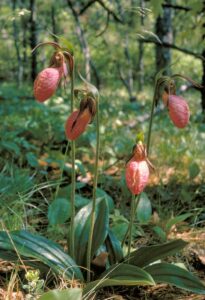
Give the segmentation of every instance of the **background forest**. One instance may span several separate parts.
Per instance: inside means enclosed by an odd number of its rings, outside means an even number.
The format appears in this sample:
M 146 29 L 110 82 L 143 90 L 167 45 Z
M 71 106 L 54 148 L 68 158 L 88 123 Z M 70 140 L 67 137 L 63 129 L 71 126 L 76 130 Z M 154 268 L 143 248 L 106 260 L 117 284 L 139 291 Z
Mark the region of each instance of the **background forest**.
M 44 46 L 31 53 L 38 43 L 52 41 L 57 42 L 74 52 L 76 66 L 75 70 L 76 86 L 80 85 L 79 72 L 90 82 L 98 88 L 100 95 L 100 157 L 97 196 L 109 202 L 110 212 L 109 218 L 111 229 L 121 243 L 129 227 L 131 194 L 126 186 L 125 177 L 125 166 L 136 140 L 137 133 L 147 135 L 152 100 L 154 92 L 156 74 L 163 70 L 164 75 L 181 74 L 205 86 L 205 0 L 84 0 L 80 1 L 68 0 L 0 0 L 0 7 L 0 156 L 0 230 L 15 230 L 26 229 L 33 233 L 38 233 L 66 247 L 67 230 L 71 215 L 71 208 L 68 199 L 71 186 L 71 146 L 65 158 L 67 140 L 65 136 L 64 124 L 71 111 L 70 102 L 70 83 L 60 86 L 54 96 L 43 104 L 35 101 L 33 94 L 33 83 L 38 73 L 48 66 L 54 48 L 48 46 Z M 165 242 L 171 239 L 182 238 L 190 243 L 181 256 L 185 266 L 203 280 L 205 279 L 204 266 L 205 262 L 204 235 L 205 210 L 204 206 L 205 190 L 205 163 L 204 158 L 205 136 L 205 88 L 199 89 L 192 82 L 177 78 L 176 83 L 177 94 L 185 98 L 189 105 L 191 113 L 189 125 L 182 129 L 175 127 L 167 116 L 167 112 L 161 100 L 155 109 L 149 157 L 156 170 L 151 173 L 149 182 L 137 207 L 132 240 L 133 248 Z M 76 207 L 77 211 L 89 203 L 91 198 L 96 144 L 95 121 L 76 141 Z M 107 288 L 100 292 L 96 299 L 180 299 L 205 299 L 187 292 L 162 284 L 159 289 L 151 288 L 115 290 Z M 19 274 L 11 263 L 1 260 L 0 265 L 0 299 L 36 299 L 40 293 L 38 289 L 22 288 L 23 275 Z M 69 285 L 60 276 L 53 282 L 44 284 L 44 291 L 57 287 L 64 288 Z M 19 291 L 19 298 L 11 298 Z M 26 292 L 31 298 L 24 298 Z

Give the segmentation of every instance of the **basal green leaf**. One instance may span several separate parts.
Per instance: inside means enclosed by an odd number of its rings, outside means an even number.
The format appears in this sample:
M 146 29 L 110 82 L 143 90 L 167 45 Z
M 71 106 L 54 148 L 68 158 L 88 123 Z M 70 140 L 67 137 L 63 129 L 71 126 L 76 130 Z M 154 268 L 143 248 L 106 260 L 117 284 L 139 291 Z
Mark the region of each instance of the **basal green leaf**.
M 181 222 L 182 222 L 194 214 L 191 213 L 187 213 L 171 218 L 166 224 L 165 229 L 168 233 L 174 224 L 175 225 Z
M 162 229 L 163 228 L 159 226 L 155 226 L 152 228 L 154 232 L 155 232 L 162 242 L 165 242 L 167 239 L 166 232 Z
M 92 205 L 92 201 L 88 205 L 84 206 L 77 214 L 75 218 L 75 228 L 74 226 L 75 234 L 75 246 L 77 250 L 76 253 L 76 260 L 79 265 L 85 265 L 85 259 L 90 229 L 90 225 Z M 108 230 L 109 224 L 109 210 L 107 202 L 105 199 L 97 199 L 96 204 L 96 216 L 93 235 L 92 248 L 92 257 L 96 251 L 104 242 L 106 238 Z
M 61 290 L 53 290 L 46 293 L 42 295 L 39 299 L 40 300 L 82 300 L 82 289 L 78 288 L 69 288 L 71 289 Z
M 37 167 L 38 166 L 38 162 L 37 158 L 35 154 L 31 152 L 27 152 L 29 153 L 26 153 L 26 158 L 28 162 L 31 167 Z
M 195 163 L 192 163 L 189 167 L 189 175 L 190 179 L 194 179 L 200 172 L 200 169 L 198 164 L 194 162 Z
M 20 150 L 19 146 L 15 143 L 10 141 L 3 141 L 1 142 L 1 146 L 2 146 L 8 150 L 9 151 L 14 152 L 17 156 L 20 155 Z
M 71 215 L 71 205 L 68 199 L 62 198 L 57 198 L 49 205 L 48 212 L 48 216 L 49 224 L 52 225 L 63 224 Z
M 137 250 L 132 252 L 129 261 L 129 263 L 135 265 L 139 267 L 144 267 L 158 260 L 174 254 L 183 249 L 187 244 L 188 243 L 184 241 L 179 239 L 180 240 L 175 240 L 170 242 L 159 245 L 142 247 Z M 129 257 L 125 257 L 125 262 L 128 258 Z
M 109 212 L 112 213 L 114 209 L 114 202 L 111 196 L 106 193 L 103 189 L 99 188 L 98 187 L 96 192 L 97 198 L 103 198 L 107 200 L 109 207 Z
M 91 294 L 98 289 L 102 287 L 109 286 L 116 286 L 125 285 L 129 286 L 142 285 L 154 285 L 155 283 L 152 277 L 145 271 L 135 266 L 127 264 L 117 264 L 119 265 L 114 265 L 103 273 L 100 277 L 100 279 L 87 284 L 83 292 L 84 296 L 86 297 L 90 294 Z
M 152 209 L 151 202 L 146 193 L 141 193 L 139 202 L 137 208 L 137 219 L 138 219 L 140 223 L 146 223 L 150 220 L 152 213 Z
M 27 257 L 25 257 L 21 255 L 21 258 L 26 266 L 29 266 L 37 270 L 40 270 L 41 274 L 47 273 L 49 271 L 49 267 L 47 266 L 43 263 L 37 260 L 33 260 Z M 12 251 L 8 251 L 2 250 L 0 248 L 0 258 L 6 261 L 9 261 L 15 263 L 19 263 L 19 258 L 16 252 Z
M 19 231 L 15 231 L 8 233 L 4 231 L 0 231 L 0 256 L 3 250 L 12 252 L 15 254 L 17 250 L 19 255 L 28 258 L 34 258 L 38 260 L 44 264 L 48 266 L 56 273 L 62 274 L 64 276 L 70 279 L 74 278 L 78 279 L 83 280 L 82 274 L 75 261 L 68 255 L 63 251 L 59 245 L 39 235 L 35 235 L 23 230 Z
M 91 200 L 82 196 L 78 194 L 75 194 L 75 205 L 78 209 L 81 208 L 91 202 Z
M 146 267 L 145 269 L 153 278 L 157 283 L 166 283 L 177 286 L 177 287 L 199 294 L 204 294 L 205 296 L 205 285 L 195 276 L 186 270 L 175 265 L 170 264 L 166 263 L 159 263 Z
M 109 254 L 108 258 L 111 265 L 121 261 L 123 258 L 123 252 L 122 250 L 120 241 L 117 239 L 115 235 L 112 231 L 113 230 L 109 230 L 108 233 L 105 243 L 107 248 L 107 250 Z

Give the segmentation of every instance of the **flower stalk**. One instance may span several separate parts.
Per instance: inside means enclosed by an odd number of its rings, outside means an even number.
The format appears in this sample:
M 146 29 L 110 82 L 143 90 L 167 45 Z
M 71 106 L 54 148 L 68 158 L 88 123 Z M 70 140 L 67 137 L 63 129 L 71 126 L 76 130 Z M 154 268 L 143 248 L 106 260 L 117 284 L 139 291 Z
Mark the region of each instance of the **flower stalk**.
M 90 282 L 90 271 L 91 267 L 92 251 L 92 244 L 95 221 L 96 215 L 95 209 L 96 211 L 96 196 L 98 177 L 98 173 L 99 155 L 100 141 L 99 114 L 99 96 L 98 96 L 95 98 L 96 102 L 96 149 L 95 162 L 94 173 L 93 190 L 92 209 L 91 214 L 90 225 L 90 229 L 88 241 L 87 254 L 87 281 Z
M 135 216 L 135 195 L 132 194 L 131 207 L 131 214 L 129 228 L 129 233 L 128 248 L 128 257 L 130 256 L 131 250 L 132 237 L 133 229 L 134 222 Z
M 71 210 L 71 218 L 69 235 L 68 240 L 68 246 L 69 252 L 72 258 L 75 259 L 75 255 L 74 251 L 75 247 L 74 230 L 74 226 L 75 210 L 75 184 L 76 180 L 75 167 L 75 140 L 72 140 L 71 143 L 71 162 L 72 166 L 71 183 L 71 192 L 70 196 Z M 75 74 L 74 72 L 74 68 L 72 69 L 71 80 L 71 112 L 75 111 L 74 110 L 74 78 Z

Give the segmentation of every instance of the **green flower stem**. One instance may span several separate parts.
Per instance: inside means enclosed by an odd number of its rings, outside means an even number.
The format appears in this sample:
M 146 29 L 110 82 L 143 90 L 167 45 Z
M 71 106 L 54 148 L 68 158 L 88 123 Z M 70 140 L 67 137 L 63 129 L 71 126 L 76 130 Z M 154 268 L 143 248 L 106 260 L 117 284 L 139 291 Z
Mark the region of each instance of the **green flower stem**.
M 130 218 L 129 231 L 128 248 L 128 256 L 130 255 L 131 249 L 132 235 L 133 229 L 133 225 L 135 217 L 135 195 L 132 195 L 131 204 L 131 214 Z
M 62 182 L 63 176 L 63 169 L 65 165 L 68 153 L 69 146 L 69 142 L 67 142 L 66 148 L 63 160 L 62 170 L 60 175 L 60 179 L 58 184 L 56 188 L 55 195 L 55 200 L 57 197 L 59 192 L 60 186 Z
M 71 210 L 71 216 L 70 229 L 68 241 L 68 245 L 69 253 L 73 259 L 75 259 L 75 255 L 74 251 L 75 247 L 74 236 L 74 228 L 75 208 L 75 185 L 76 181 L 75 166 L 75 141 L 71 141 L 71 157 L 72 165 L 71 184 L 71 192 L 70 196 Z M 74 110 L 74 67 L 73 69 L 71 79 L 71 112 L 75 111 Z
M 131 222 L 130 222 L 124 237 L 122 241 L 121 246 L 123 249 L 124 244 L 127 239 L 128 235 L 129 235 Z M 139 194 L 135 202 L 134 211 L 134 217 L 136 214 L 137 207 L 140 199 L 140 195 L 142 194 Z
M 89 235 L 87 253 L 87 281 L 90 282 L 90 271 L 92 255 L 92 244 L 94 228 L 95 221 L 95 217 L 96 213 L 95 214 L 96 204 L 96 195 L 98 176 L 98 172 L 99 152 L 100 141 L 99 122 L 99 100 L 97 97 L 96 102 L 96 148 L 95 164 L 94 173 L 93 192 L 93 197 L 92 206 L 90 230 Z
M 149 126 L 147 140 L 147 155 L 149 155 L 150 145 L 151 138 L 152 126 L 154 113 L 155 103 L 155 98 L 156 90 L 154 93 L 152 104 L 150 116 Z

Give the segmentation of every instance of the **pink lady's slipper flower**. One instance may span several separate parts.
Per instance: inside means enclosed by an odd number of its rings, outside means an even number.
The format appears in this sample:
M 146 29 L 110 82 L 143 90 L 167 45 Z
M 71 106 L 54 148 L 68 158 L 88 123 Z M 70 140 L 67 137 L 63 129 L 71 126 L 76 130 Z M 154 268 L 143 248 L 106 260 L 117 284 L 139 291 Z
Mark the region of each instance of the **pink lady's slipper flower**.
M 51 68 L 47 68 L 40 72 L 34 82 L 34 96 L 39 102 L 43 102 L 51 97 L 55 93 L 57 89 L 62 76 L 62 72 L 60 69 L 62 68 L 58 68 L 50 67 Z
M 51 58 L 49 67 L 41 71 L 38 75 L 34 82 L 34 96 L 39 102 L 43 102 L 53 96 L 57 89 L 61 80 L 61 79 L 65 79 L 72 70 L 73 66 L 73 63 L 71 55 L 68 52 L 56 51 Z M 65 60 L 67 60 L 69 64 L 69 71 L 68 69 Z
M 87 126 L 90 122 L 91 120 L 91 116 L 88 109 L 80 113 L 80 111 L 78 110 L 73 112 L 66 121 L 65 130 L 66 135 L 69 140 L 75 140 L 85 131 Z
M 169 98 L 168 102 L 169 114 L 170 118 L 176 127 L 180 128 L 184 128 L 189 122 L 190 113 L 188 104 L 187 103 L 184 98 L 174 95 L 170 95 Z
M 127 186 L 131 192 L 132 194 L 137 195 L 141 193 L 144 189 L 146 186 L 148 182 L 150 172 L 149 170 L 149 166 L 152 166 L 147 157 L 146 153 L 146 149 L 144 145 L 140 142 L 139 142 L 133 150 L 132 156 L 130 160 L 128 162 L 126 166 L 126 174 L 125 174 Z
M 189 107 L 185 99 L 179 96 L 173 95 L 169 95 L 168 102 L 169 115 L 171 119 L 175 126 L 179 128 L 183 128 L 188 124 L 190 116 L 190 112 Z
M 73 112 L 66 121 L 65 128 L 66 137 L 70 140 L 75 140 L 85 131 L 88 124 L 91 123 L 95 115 L 96 111 L 96 105 L 95 100 L 89 97 L 82 100 L 81 101 L 80 105 L 80 109 Z

